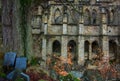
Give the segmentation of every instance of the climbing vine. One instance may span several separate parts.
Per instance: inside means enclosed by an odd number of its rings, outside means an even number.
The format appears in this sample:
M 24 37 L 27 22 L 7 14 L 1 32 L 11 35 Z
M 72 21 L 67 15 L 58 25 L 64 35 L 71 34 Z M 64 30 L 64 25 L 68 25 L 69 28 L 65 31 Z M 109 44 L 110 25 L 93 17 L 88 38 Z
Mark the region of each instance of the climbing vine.
M 28 27 L 27 26 L 27 22 L 28 12 L 30 7 L 33 0 L 20 0 L 20 19 L 21 17 L 20 21 L 21 19 L 20 26 L 20 30 L 21 36 L 23 47 L 23 52 L 26 57 L 27 51 L 26 52 L 27 49 L 27 44 L 26 46 L 27 42 L 27 39 L 26 41 L 27 35 L 27 31 Z

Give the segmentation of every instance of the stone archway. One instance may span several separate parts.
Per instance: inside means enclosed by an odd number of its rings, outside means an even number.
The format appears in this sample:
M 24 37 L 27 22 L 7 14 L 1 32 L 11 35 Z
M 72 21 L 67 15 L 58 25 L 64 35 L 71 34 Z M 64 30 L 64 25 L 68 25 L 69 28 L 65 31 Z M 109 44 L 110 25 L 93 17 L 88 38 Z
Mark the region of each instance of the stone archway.
M 86 59 L 90 59 L 89 56 L 89 45 L 90 45 L 89 41 L 85 41 L 84 46 L 85 58 Z
M 55 54 L 60 55 L 61 53 L 61 45 L 59 41 L 57 40 L 55 40 L 52 45 L 52 52 Z
M 67 48 L 68 55 L 69 54 L 73 55 L 72 56 L 72 60 L 74 64 L 77 64 L 78 58 L 77 51 L 76 42 L 74 40 L 70 40 L 67 45 L 68 50 Z
M 99 45 L 97 41 L 93 41 L 95 42 L 92 42 L 92 52 L 93 54 L 97 54 L 98 52 Z
M 115 41 L 111 40 L 109 40 L 109 50 L 110 60 L 118 59 L 117 58 L 117 45 Z

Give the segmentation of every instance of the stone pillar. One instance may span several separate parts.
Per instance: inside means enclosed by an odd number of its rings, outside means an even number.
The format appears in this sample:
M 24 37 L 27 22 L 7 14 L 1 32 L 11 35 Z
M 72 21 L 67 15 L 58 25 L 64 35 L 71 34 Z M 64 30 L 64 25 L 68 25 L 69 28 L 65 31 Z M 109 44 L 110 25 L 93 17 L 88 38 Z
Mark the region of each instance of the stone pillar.
M 79 22 L 78 33 L 79 35 L 84 34 L 84 26 L 83 22 L 84 22 L 82 14 L 80 16 Z M 82 13 L 82 8 L 80 8 L 80 12 Z
M 47 33 L 47 27 L 48 27 L 47 23 L 44 23 L 44 35 L 48 34 Z
M 79 25 L 78 32 L 78 36 L 79 34 L 78 39 L 78 63 L 79 65 L 83 65 L 84 63 L 85 58 L 84 45 L 84 37 L 81 35 L 84 35 L 84 28 L 83 21 L 83 17 L 84 16 L 80 15 Z M 79 10 L 82 11 L 82 10 L 83 9 Z
M 103 37 L 102 40 L 102 50 L 104 54 L 105 55 L 109 55 L 109 41 L 108 43 L 109 39 L 108 41 L 108 35 L 107 30 L 108 32 L 107 21 L 107 16 L 105 10 L 105 8 L 103 8 L 101 9 L 102 19 L 102 23 L 101 27 L 102 25 L 101 29 L 102 27 L 102 32 L 101 33 Z
M 68 37 L 66 36 L 67 34 L 67 14 L 64 14 L 63 23 L 62 33 L 61 40 L 62 40 L 61 45 L 61 56 L 64 56 L 62 57 L 67 58 L 67 49 Z
M 67 34 L 67 24 L 63 24 L 63 29 L 61 30 L 63 30 L 62 34 Z
M 92 57 L 92 43 L 90 41 L 89 48 L 89 58 L 91 61 Z
M 47 54 L 52 54 L 52 41 L 50 40 L 48 40 L 47 50 Z
M 103 48 L 102 46 L 102 48 L 104 55 L 110 56 L 109 55 L 109 41 L 107 36 L 103 36 L 102 43 Z
M 84 37 L 79 36 L 78 39 L 78 63 L 79 65 L 83 65 L 84 63 Z
M 63 35 L 67 34 L 67 14 L 64 14 L 63 23 L 62 33 Z
M 84 34 L 84 27 L 82 23 L 79 24 L 79 30 L 78 28 L 79 35 Z
M 44 24 L 43 28 L 44 26 L 43 30 L 45 35 L 47 34 L 48 23 L 47 25 L 48 22 L 47 11 L 44 16 Z
M 67 57 L 67 44 L 68 40 L 67 42 L 67 36 L 62 36 L 61 40 L 62 38 L 62 41 L 61 46 L 62 44 L 61 49 L 61 56 L 65 57 L 66 59 Z
M 45 69 L 46 64 L 46 39 L 47 38 L 43 37 L 42 42 L 42 59 L 45 60 L 45 63 L 43 64 L 42 64 Z

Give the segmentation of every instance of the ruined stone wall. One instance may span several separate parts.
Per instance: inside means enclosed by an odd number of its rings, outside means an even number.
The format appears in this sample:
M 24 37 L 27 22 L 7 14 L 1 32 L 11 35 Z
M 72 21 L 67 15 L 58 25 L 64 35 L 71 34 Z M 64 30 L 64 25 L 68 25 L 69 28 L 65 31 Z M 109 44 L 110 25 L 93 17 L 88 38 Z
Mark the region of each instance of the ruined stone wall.
M 120 8 L 118 5 L 117 7 L 114 1 L 114 3 L 110 1 L 111 2 L 97 2 L 94 0 L 90 0 L 90 4 L 88 1 L 87 3 L 85 2 L 83 3 L 78 1 L 78 0 L 74 0 L 76 1 L 73 3 L 76 10 L 74 10 L 74 8 L 68 4 L 66 4 L 67 8 L 62 4 L 58 2 L 52 1 L 49 2 L 50 7 L 49 7 L 48 11 L 44 11 L 41 16 L 42 24 L 40 28 L 36 28 L 36 32 L 37 30 L 41 30 L 37 33 L 41 33 L 43 34 L 38 34 L 37 37 L 34 35 L 33 36 L 34 40 L 33 43 L 36 51 L 36 55 L 40 53 L 43 58 L 47 60 L 46 55 L 49 54 L 53 54 L 53 44 L 56 39 L 61 45 L 61 55 L 67 58 L 67 48 L 69 41 L 74 40 L 76 44 L 76 52 L 78 56 L 78 63 L 82 64 L 82 61 L 84 64 L 85 54 L 85 41 L 88 41 L 89 43 L 89 58 L 90 60 L 93 56 L 94 55 L 92 51 L 94 43 L 97 43 L 99 47 L 100 48 L 101 48 L 104 53 L 104 54 L 109 55 L 109 40 L 111 40 L 111 38 L 115 39 L 114 42 L 118 41 L 119 29 L 118 30 L 120 21 L 119 19 L 120 13 L 112 14 L 112 11 L 120 11 L 119 8 Z M 41 40 L 42 42 L 41 47 L 42 49 L 39 48 L 40 42 Z M 86 18 L 90 19 L 88 20 L 90 21 L 86 22 Z M 79 14 L 76 12 L 77 10 L 79 13 Z M 41 39 L 39 42 L 38 39 Z M 101 9 L 104 8 L 103 10 Z M 87 11 L 87 15 L 86 13 Z M 47 13 L 47 17 L 46 15 Z M 41 54 L 40 52 L 41 50 Z

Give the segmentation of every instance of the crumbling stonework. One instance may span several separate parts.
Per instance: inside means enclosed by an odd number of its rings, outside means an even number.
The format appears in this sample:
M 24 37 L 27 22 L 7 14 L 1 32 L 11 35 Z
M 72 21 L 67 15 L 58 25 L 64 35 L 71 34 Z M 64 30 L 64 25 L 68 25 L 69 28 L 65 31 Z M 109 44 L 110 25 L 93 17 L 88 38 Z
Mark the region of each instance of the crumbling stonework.
M 66 2 L 64 2 L 64 4 L 59 1 L 55 0 L 57 1 L 49 1 L 49 8 L 47 9 L 43 9 L 41 5 L 38 6 L 38 10 L 36 16 L 32 16 L 38 20 L 35 20 L 33 27 L 33 31 L 32 34 L 36 34 L 37 35 L 33 35 L 33 40 L 34 53 L 35 53 L 43 57 L 44 61 L 45 60 L 47 59 L 46 55 L 49 54 L 53 54 L 58 53 L 66 58 L 67 58 L 67 50 L 70 46 L 72 53 L 77 55 L 76 59 L 78 64 L 84 64 L 85 60 L 86 59 L 92 59 L 95 54 L 97 54 L 97 49 L 99 48 L 103 51 L 104 55 L 111 55 L 110 48 L 111 50 L 110 45 L 112 45 L 110 41 L 114 42 L 116 45 L 116 50 L 112 52 L 113 57 L 116 57 L 116 55 L 120 55 L 119 49 L 120 43 L 118 44 L 119 41 L 118 40 L 120 34 L 119 30 L 120 22 L 120 1 L 108 0 L 88 0 L 84 1 L 80 0 L 69 0 L 73 2 L 72 3 Z M 57 45 L 61 45 L 57 47 L 60 47 L 61 51 L 56 51 L 60 48 L 53 49 L 54 45 L 53 44 Z M 85 40 L 86 42 L 87 40 L 88 47 L 85 46 L 86 44 Z M 85 53 L 88 54 L 87 57 L 85 57 Z M 84 48 L 88 48 L 88 50 L 86 53 L 86 49 Z M 38 25 L 35 28 L 34 26 Z M 58 40 L 57 41 L 57 42 L 54 41 Z

